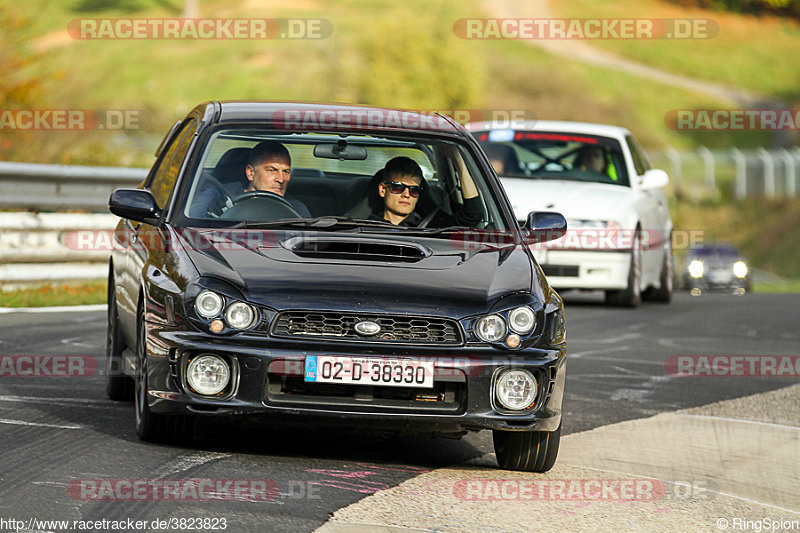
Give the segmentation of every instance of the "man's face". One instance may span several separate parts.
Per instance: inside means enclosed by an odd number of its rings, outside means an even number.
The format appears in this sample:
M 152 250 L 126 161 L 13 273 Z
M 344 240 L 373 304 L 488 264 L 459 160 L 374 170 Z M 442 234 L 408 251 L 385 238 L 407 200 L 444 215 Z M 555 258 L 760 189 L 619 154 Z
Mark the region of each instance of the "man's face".
M 255 165 L 248 164 L 246 168 L 246 174 L 250 182 L 250 189 L 261 191 L 266 191 L 275 193 L 282 196 L 285 194 L 290 178 L 290 163 L 286 158 L 278 156 L 271 156 Z
M 602 172 L 605 166 L 605 160 L 603 150 L 600 148 L 594 147 L 586 150 L 583 154 L 583 161 L 586 168 L 588 170 L 596 172 Z
M 412 197 L 409 190 L 406 186 L 400 194 L 390 192 L 391 186 L 381 181 L 379 185 L 379 195 L 385 199 L 385 205 L 386 209 L 395 214 L 401 216 L 406 216 L 411 214 L 414 210 L 419 197 Z M 390 178 L 389 182 L 397 182 L 412 186 L 419 186 L 421 182 L 419 178 L 409 175 L 396 175 Z

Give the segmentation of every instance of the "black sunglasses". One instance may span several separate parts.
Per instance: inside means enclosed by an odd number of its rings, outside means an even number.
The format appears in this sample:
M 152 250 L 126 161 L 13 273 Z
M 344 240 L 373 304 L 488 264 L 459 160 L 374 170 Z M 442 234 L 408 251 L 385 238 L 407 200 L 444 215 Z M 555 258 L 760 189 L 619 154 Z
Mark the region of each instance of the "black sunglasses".
M 391 193 L 396 194 L 402 194 L 406 188 L 408 188 L 410 196 L 416 198 L 421 194 L 422 187 L 417 185 L 408 185 L 397 181 L 393 181 L 385 184 Z

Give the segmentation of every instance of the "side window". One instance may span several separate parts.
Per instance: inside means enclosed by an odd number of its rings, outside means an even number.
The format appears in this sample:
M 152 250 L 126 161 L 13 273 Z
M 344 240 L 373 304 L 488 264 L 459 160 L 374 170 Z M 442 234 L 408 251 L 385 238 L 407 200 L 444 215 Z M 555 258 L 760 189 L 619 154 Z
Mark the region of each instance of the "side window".
M 626 136 L 626 142 L 631 153 L 634 165 L 637 175 L 642 175 L 651 168 L 649 161 L 641 148 L 632 136 Z
M 154 175 L 149 187 L 155 198 L 158 206 L 162 209 L 166 206 L 175 184 L 182 164 L 185 158 L 194 135 L 196 128 L 196 121 L 192 119 L 180 128 L 171 144 L 165 153 L 159 166 Z

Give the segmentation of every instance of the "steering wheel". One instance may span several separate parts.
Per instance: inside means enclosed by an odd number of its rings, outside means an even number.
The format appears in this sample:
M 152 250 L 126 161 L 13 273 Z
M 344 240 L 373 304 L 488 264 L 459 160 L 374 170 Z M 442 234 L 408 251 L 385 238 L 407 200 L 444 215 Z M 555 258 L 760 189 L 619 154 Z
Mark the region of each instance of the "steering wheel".
M 232 200 L 232 205 L 218 218 L 229 219 L 258 221 L 262 220 L 271 221 L 286 218 L 301 218 L 301 216 L 295 209 L 288 200 L 278 194 L 267 191 L 253 191 L 243 193 Z

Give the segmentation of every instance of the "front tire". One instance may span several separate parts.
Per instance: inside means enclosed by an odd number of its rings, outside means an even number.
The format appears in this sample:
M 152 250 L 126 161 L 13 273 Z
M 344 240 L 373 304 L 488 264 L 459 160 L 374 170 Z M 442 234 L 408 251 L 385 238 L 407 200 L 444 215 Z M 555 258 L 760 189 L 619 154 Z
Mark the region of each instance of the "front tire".
M 657 289 L 652 289 L 644 295 L 647 300 L 665 303 L 671 302 L 673 290 L 674 277 L 672 253 L 671 242 L 671 234 L 669 240 L 666 244 L 664 251 L 664 258 L 661 271 L 660 280 L 660 287 Z
M 136 428 L 138 437 L 145 441 L 159 443 L 185 442 L 192 439 L 195 425 L 195 418 L 187 415 L 162 415 L 154 413 L 150 410 L 148 399 L 148 375 L 147 364 L 144 313 L 140 311 L 137 323 L 137 344 L 136 348 L 137 362 L 137 367 L 135 383 L 135 398 Z
M 124 374 L 122 367 L 123 361 L 122 354 L 126 346 L 119 324 L 116 302 L 115 289 L 113 278 L 109 278 L 108 287 L 108 295 L 106 361 L 106 394 L 108 398 L 117 401 L 132 401 L 134 397 L 134 384 L 132 379 Z
M 527 471 L 541 473 L 549 471 L 555 463 L 560 443 L 561 425 L 554 432 L 536 431 L 514 432 L 509 431 L 493 430 L 493 441 L 498 463 L 501 468 L 508 470 Z
M 642 254 L 640 245 L 639 232 L 639 228 L 637 228 L 634 234 L 631 253 L 631 258 L 628 277 L 627 288 L 623 290 L 606 291 L 605 296 L 605 303 L 608 305 L 626 307 L 636 307 L 640 305 L 641 301 Z

